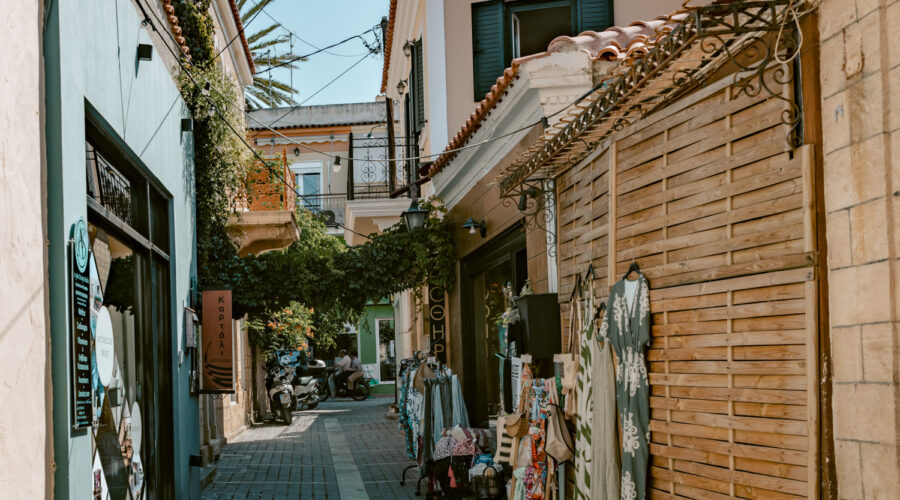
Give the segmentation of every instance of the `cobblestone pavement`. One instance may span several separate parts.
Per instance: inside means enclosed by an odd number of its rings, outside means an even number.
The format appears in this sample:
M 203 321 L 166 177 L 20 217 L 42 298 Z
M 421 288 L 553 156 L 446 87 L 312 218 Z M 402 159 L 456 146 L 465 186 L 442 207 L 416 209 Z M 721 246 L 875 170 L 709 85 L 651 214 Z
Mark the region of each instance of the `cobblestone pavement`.
M 412 499 L 418 474 L 412 470 L 407 476 L 410 481 L 402 488 L 399 483 L 403 469 L 413 463 L 405 454 L 405 443 L 396 421 L 386 419 L 385 414 L 394 398 L 374 398 L 361 402 L 346 400 L 330 400 L 320 404 L 316 409 L 294 413 L 292 426 L 284 426 L 280 421 L 252 427 L 225 446 L 217 465 L 216 475 L 201 497 L 205 500 L 234 499 Z

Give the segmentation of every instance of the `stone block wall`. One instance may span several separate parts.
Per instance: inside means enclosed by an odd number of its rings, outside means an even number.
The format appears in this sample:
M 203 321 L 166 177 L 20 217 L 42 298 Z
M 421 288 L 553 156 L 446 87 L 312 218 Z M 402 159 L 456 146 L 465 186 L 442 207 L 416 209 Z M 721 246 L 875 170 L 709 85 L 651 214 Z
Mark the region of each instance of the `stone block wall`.
M 893 33 L 900 29 L 900 0 L 824 0 L 820 6 L 819 19 L 824 181 L 829 281 L 829 302 L 833 371 L 833 416 L 838 494 L 841 499 L 896 498 L 900 493 L 900 415 L 900 350 L 900 260 L 900 53 Z

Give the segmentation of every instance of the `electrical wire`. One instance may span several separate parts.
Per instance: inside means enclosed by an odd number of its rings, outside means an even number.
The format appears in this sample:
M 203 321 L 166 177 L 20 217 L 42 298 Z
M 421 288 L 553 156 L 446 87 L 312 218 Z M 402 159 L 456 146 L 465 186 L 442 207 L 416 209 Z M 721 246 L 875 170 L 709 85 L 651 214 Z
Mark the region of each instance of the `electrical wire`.
M 281 173 L 271 167 L 268 163 L 246 140 L 243 134 L 237 131 L 233 125 L 229 122 L 215 103 L 211 100 L 209 96 L 203 93 L 203 89 L 185 65 L 178 55 L 168 44 L 164 44 L 176 60 L 180 69 L 191 81 L 195 88 L 208 103 L 218 116 L 263 166 L 278 178 L 280 182 L 294 191 L 295 195 L 305 202 L 309 201 L 305 196 L 297 191 L 296 187 L 290 185 Z M 358 232 L 340 223 L 335 223 L 340 227 L 352 233 L 367 239 L 371 239 L 366 235 Z M 320 215 L 328 217 L 324 212 L 316 207 L 303 205 L 302 208 L 311 212 L 314 210 Z M 149 17 L 147 18 L 154 30 L 159 34 L 160 30 Z M 154 18 L 161 24 L 163 23 L 151 9 Z M 175 39 L 172 34 L 167 32 L 171 38 Z
M 289 60 L 267 68 L 266 71 L 288 65 L 298 61 L 304 60 L 311 56 L 327 51 L 327 49 L 333 48 L 354 39 L 359 38 L 369 50 L 369 53 L 377 53 L 377 49 L 371 47 L 363 36 L 375 30 L 375 28 L 373 27 L 359 34 L 351 36 L 343 40 L 300 56 L 296 56 Z
M 293 106 L 286 112 L 269 124 L 269 126 L 273 126 L 288 115 L 303 105 L 332 84 L 366 59 L 370 55 L 366 53 L 358 60 L 334 78 L 298 104 Z
M 228 49 L 233 42 L 243 34 L 247 26 L 255 20 L 262 11 L 262 9 L 260 9 L 245 23 L 242 22 L 241 28 L 235 36 L 217 53 L 213 59 L 214 62 L 222 53 Z M 252 7 L 255 8 L 258 3 Z
M 322 48 L 311 43 L 297 35 L 277 20 L 263 8 L 260 12 L 264 14 L 276 24 L 287 32 L 291 36 L 292 36 L 301 42 L 317 50 L 323 50 L 324 53 L 339 57 L 359 57 L 365 54 L 369 54 L 370 52 L 355 54 L 339 54 L 322 49 Z

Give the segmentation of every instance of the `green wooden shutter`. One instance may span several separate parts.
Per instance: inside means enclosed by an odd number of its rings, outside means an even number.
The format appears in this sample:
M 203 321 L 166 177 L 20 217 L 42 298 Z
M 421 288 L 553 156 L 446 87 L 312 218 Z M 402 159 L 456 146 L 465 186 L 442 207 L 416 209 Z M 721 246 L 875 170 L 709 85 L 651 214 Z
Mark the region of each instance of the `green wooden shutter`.
M 502 1 L 491 1 L 472 4 L 473 59 L 474 79 L 474 97 L 476 101 L 480 101 L 495 83 L 497 78 L 501 76 L 505 68 L 504 63 L 504 40 L 503 7 Z
M 424 66 L 423 47 L 422 40 L 420 39 L 413 44 L 413 53 L 414 57 L 413 62 L 414 81 L 412 90 L 415 109 L 415 131 L 420 131 L 424 128 L 425 118 L 424 74 Z
M 579 24 L 578 29 L 579 33 L 585 31 L 602 31 L 613 25 L 613 0 L 578 0 L 578 12 Z

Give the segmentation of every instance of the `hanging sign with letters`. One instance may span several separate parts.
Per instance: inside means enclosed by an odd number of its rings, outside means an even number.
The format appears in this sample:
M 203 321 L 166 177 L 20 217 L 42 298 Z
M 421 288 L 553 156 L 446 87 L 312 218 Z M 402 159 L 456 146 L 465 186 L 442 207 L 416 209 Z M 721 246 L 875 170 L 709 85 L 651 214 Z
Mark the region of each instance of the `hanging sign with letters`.
M 72 417 L 72 427 L 78 429 L 93 426 L 94 414 L 92 377 L 91 314 L 91 290 L 90 273 L 88 265 L 90 258 L 90 241 L 87 225 L 83 218 L 79 218 L 73 228 L 70 252 L 71 256 L 70 269 L 72 329 L 71 335 L 72 377 L 71 381 Z
M 428 314 L 431 351 L 440 362 L 446 364 L 447 360 L 446 345 L 446 319 L 445 292 L 443 287 L 433 286 L 429 286 L 428 293 Z
M 234 393 L 234 368 L 232 322 L 232 295 L 231 290 L 208 290 L 202 292 L 201 370 L 200 387 L 200 393 Z

